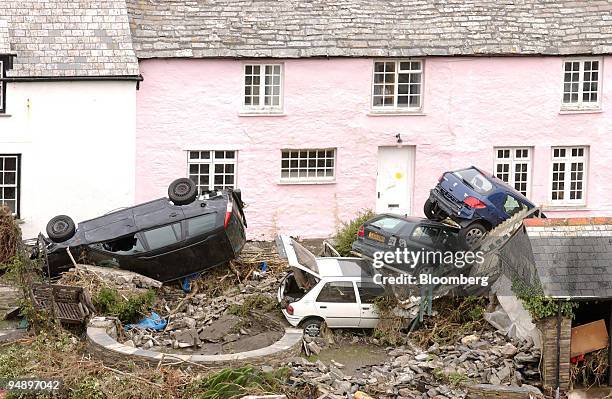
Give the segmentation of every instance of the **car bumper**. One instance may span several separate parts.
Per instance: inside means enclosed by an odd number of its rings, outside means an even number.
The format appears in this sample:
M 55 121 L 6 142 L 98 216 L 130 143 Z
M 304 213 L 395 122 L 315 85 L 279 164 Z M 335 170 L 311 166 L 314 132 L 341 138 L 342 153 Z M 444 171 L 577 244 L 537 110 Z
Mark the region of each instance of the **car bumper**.
M 287 311 L 284 309 L 282 309 L 282 312 L 285 317 L 291 326 L 297 327 L 299 324 L 302 318 L 298 316 L 289 315 Z
M 463 205 L 459 203 L 455 202 L 448 198 L 442 193 L 440 189 L 436 188 L 430 191 L 430 201 L 436 203 L 441 210 L 448 215 L 452 220 L 461 219 L 472 219 L 474 215 L 474 210 Z

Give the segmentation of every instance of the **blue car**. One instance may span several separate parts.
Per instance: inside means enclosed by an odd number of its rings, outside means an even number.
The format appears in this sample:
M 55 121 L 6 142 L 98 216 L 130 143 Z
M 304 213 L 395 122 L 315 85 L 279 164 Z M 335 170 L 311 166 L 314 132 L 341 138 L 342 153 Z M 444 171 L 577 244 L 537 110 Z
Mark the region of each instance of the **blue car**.
M 523 209 L 531 209 L 535 207 L 524 195 L 490 173 L 485 172 L 475 166 L 464 169 L 444 173 L 435 188 L 431 190 L 430 195 L 424 206 L 424 212 L 427 218 L 437 221 L 450 218 L 461 226 L 459 237 L 466 247 L 472 248 L 493 228 Z

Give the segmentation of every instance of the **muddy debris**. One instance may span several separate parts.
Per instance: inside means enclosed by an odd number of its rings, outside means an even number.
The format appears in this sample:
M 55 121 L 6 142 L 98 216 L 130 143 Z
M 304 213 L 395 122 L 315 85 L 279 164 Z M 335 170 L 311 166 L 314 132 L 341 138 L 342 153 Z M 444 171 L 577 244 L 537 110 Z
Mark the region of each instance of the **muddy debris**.
M 471 384 L 489 384 L 509 387 L 532 386 L 539 378 L 538 366 L 541 353 L 530 343 L 511 340 L 494 331 L 486 331 L 481 333 L 466 335 L 454 345 L 433 345 L 424 351 L 411 343 L 398 347 L 387 347 L 387 359 L 382 364 L 362 367 L 350 375 L 346 373 L 333 361 L 328 366 L 319 361 L 310 361 L 304 358 L 291 359 L 290 364 L 294 377 L 312 381 L 324 392 L 328 391 L 333 394 L 345 397 L 347 393 L 366 392 L 379 399 L 395 398 L 406 399 L 462 399 L 467 397 L 467 386 Z

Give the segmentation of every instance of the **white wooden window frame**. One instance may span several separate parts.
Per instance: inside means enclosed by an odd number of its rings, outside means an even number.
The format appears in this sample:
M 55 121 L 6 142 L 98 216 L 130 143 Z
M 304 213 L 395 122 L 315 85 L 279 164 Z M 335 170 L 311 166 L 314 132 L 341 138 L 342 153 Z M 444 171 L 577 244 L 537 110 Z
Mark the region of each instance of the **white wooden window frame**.
M 211 191 L 224 188 L 237 188 L 237 165 L 238 151 L 234 150 L 191 150 L 187 152 L 187 176 L 196 183 L 198 190 L 198 195 L 205 191 Z M 208 184 L 207 186 L 200 181 L 200 176 L 205 176 L 201 171 L 201 165 L 208 165 Z M 220 186 L 215 183 L 215 178 L 222 175 L 223 182 Z M 233 184 L 226 184 L 226 176 L 233 175 Z M 225 171 L 226 165 L 233 165 L 233 173 Z M 218 165 L 223 165 L 224 170 L 220 172 L 216 171 Z M 199 170 L 195 173 L 192 169 L 192 165 L 197 166 Z M 192 158 L 192 152 L 201 154 L 196 158 Z M 227 158 L 228 153 L 233 153 L 233 158 Z M 204 153 L 209 153 L 209 159 L 203 156 Z M 220 157 L 219 153 L 223 153 L 224 157 Z
M 20 212 L 20 202 L 21 198 L 20 193 L 21 154 L 0 154 L 0 205 L 5 205 L 5 201 L 6 191 L 10 190 L 14 190 L 14 198 L 7 198 L 10 200 L 15 202 L 13 215 L 19 218 Z M 15 164 L 15 169 L 7 170 L 6 165 L 6 159 L 13 159 Z M 8 183 L 8 174 L 14 174 L 14 183 Z
M 588 176 L 589 146 L 558 146 L 551 148 L 551 155 L 550 178 L 549 188 L 550 192 L 549 196 L 550 204 L 554 206 L 585 206 L 587 199 Z M 582 193 L 582 198 L 578 199 L 570 199 L 570 193 L 572 189 L 571 185 L 572 181 L 572 172 L 571 167 L 573 162 L 580 162 L 583 164 L 582 171 L 581 189 Z M 555 164 L 564 164 L 564 179 L 557 182 L 563 182 L 563 190 L 557 190 L 563 192 L 563 199 L 553 199 L 553 184 L 557 181 L 554 179 L 555 169 Z M 583 149 L 583 156 L 572 156 L 572 149 Z M 555 150 L 560 150 L 565 148 L 565 156 L 555 157 Z
M 584 57 L 582 58 L 569 58 L 563 59 L 562 66 L 562 85 L 561 108 L 562 111 L 582 111 L 597 110 L 601 109 L 602 94 L 603 58 L 599 57 Z M 584 90 L 583 86 L 584 80 L 584 72 L 585 62 L 589 62 L 596 61 L 598 62 L 597 97 L 597 102 L 583 102 L 583 96 Z M 577 62 L 579 63 L 578 96 L 578 102 L 566 102 L 564 97 L 566 93 L 565 86 L 566 63 Z
M 371 109 L 374 113 L 378 112 L 417 113 L 422 111 L 424 102 L 424 68 L 425 64 L 424 59 L 375 59 L 372 64 L 372 79 L 370 105 Z M 384 86 L 391 84 L 376 82 L 376 75 L 381 73 L 376 71 L 376 63 L 395 63 L 394 71 L 393 94 L 393 105 L 375 105 L 375 97 L 380 97 L 381 95 L 375 93 L 377 86 L 383 86 L 384 93 Z M 408 106 L 398 106 L 398 97 L 406 95 L 398 93 L 400 84 L 407 84 L 399 82 L 399 74 L 402 71 L 406 74 L 418 74 L 420 77 L 420 82 L 408 82 L 408 95 L 410 94 L 410 85 L 420 85 L 420 90 L 418 95 L 419 99 L 419 107 L 410 106 L 410 95 L 408 98 Z M 411 69 L 408 70 L 400 70 L 400 64 L 408 62 L 412 63 L 416 62 L 420 64 L 420 69 L 415 70 Z M 383 93 L 382 97 L 387 97 Z
M 296 184 L 305 183 L 332 183 L 336 181 L 337 148 L 286 148 L 281 150 L 281 156 L 280 183 Z M 325 176 L 318 176 L 322 171 Z M 333 161 L 330 167 L 328 160 Z M 324 156 L 318 156 L 323 152 Z M 331 150 L 331 156 L 328 155 Z M 306 157 L 302 156 L 306 153 Z M 298 176 L 290 176 L 296 174 Z M 311 164 L 314 160 L 314 165 Z
M 242 113 L 264 114 L 269 113 L 282 113 L 284 105 L 284 63 L 245 63 L 243 67 L 242 94 Z M 273 72 L 269 77 L 273 80 L 277 75 L 280 83 L 277 85 L 272 81 L 271 87 L 278 86 L 279 90 L 278 98 L 279 100 L 279 105 L 265 105 L 266 75 L 266 67 L 271 67 Z M 246 80 L 248 76 L 256 76 L 252 73 L 247 75 L 247 69 L 250 67 L 259 67 L 259 85 L 247 85 Z M 247 94 L 247 87 L 258 87 L 258 105 L 247 104 L 246 97 L 256 97 L 252 94 Z M 279 68 L 279 74 L 275 75 L 274 71 L 275 66 Z M 276 95 L 272 92 L 271 96 Z
M 522 181 L 516 181 L 516 173 L 526 173 L 526 187 L 525 192 L 522 192 L 525 196 L 529 198 L 531 194 L 532 176 L 532 147 L 494 147 L 494 175 L 506 182 L 518 191 L 521 192 L 516 186 L 517 183 L 522 183 Z M 508 179 L 507 181 L 500 177 L 499 169 L 497 168 L 502 165 L 508 165 Z M 507 151 L 509 155 L 508 158 L 500 158 L 499 153 L 501 151 Z M 526 172 L 516 170 L 517 166 L 526 165 Z M 519 156 L 518 151 L 522 152 L 526 151 L 527 155 L 526 157 Z
M 5 111 L 5 97 L 4 99 L 5 93 L 5 86 L 4 88 L 5 83 L 1 79 L 5 78 L 4 77 L 4 69 L 5 65 L 3 60 L 0 60 L 0 113 L 4 113 Z

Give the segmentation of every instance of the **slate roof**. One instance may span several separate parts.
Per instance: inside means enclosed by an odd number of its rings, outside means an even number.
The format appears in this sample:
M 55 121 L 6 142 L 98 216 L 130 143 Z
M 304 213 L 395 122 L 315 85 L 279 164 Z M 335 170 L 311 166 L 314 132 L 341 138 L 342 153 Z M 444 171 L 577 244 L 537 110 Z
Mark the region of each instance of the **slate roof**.
M 8 71 L 7 77 L 42 77 L 109 76 L 139 75 L 138 63 L 133 50 L 125 0 L 0 0 L 0 19 L 6 20 L 8 27 L 9 52 L 16 54 L 13 70 Z M 0 21 L 0 53 L 6 52 L 6 38 Z
M 528 229 L 538 275 L 546 295 L 554 297 L 569 297 L 574 298 L 585 297 L 612 298 L 612 225 L 585 225 L 583 226 L 548 227 L 536 232 L 536 229 Z
M 605 54 L 612 53 L 612 0 L 385 0 L 127 0 L 135 50 L 139 58 L 173 57 L 277 57 L 350 56 L 354 57 L 452 55 L 518 55 Z

